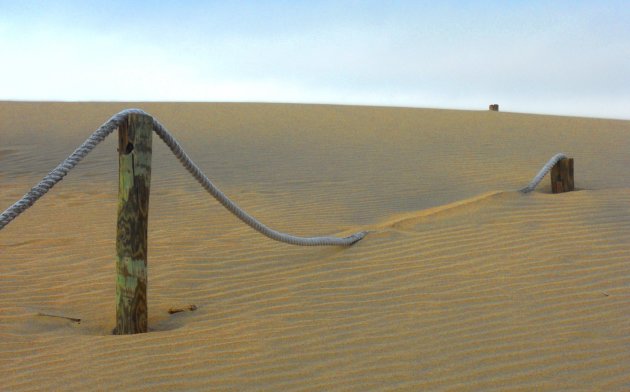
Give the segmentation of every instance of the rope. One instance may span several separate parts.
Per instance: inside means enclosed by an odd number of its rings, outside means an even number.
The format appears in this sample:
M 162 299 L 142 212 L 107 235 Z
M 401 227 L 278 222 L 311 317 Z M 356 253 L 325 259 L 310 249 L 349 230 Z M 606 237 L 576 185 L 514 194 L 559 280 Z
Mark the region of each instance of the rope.
M 0 216 L 0 230 L 23 212 L 30 207 L 56 184 L 63 179 L 71 169 L 75 167 L 80 161 L 102 141 L 117 128 L 120 123 L 126 118 L 129 113 L 138 112 L 134 110 L 126 110 L 115 115 L 100 127 L 64 161 L 60 164 L 19 200 L 3 212 Z
M 239 207 L 217 188 L 188 156 L 179 144 L 163 125 L 153 118 L 153 128 L 155 132 L 167 145 L 180 162 L 207 191 L 228 210 L 245 223 L 262 234 L 274 240 L 294 245 L 311 246 L 336 245 L 341 246 L 349 246 L 362 239 L 368 233 L 363 231 L 344 238 L 328 237 L 299 237 L 279 232 L 268 227 L 257 220 Z M 18 201 L 11 206 L 0 215 L 0 230 L 2 229 L 23 212 L 30 207 L 56 184 L 90 152 L 122 123 L 131 113 L 142 114 L 147 114 L 143 111 L 138 109 L 128 109 L 116 114 L 100 127 L 65 160 L 47 175 Z
M 309 246 L 322 246 L 326 245 L 349 246 L 364 238 L 367 232 L 363 231 L 344 238 L 330 237 L 301 237 L 289 235 L 272 229 L 257 220 L 239 207 L 214 185 L 185 152 L 178 142 L 160 122 L 153 118 L 153 130 L 161 138 L 184 167 L 201 185 L 210 194 L 229 211 L 246 224 L 262 234 L 274 240 L 294 245 Z M 0 230 L 31 206 L 67 175 L 79 162 L 122 123 L 131 114 L 148 114 L 140 109 L 127 109 L 113 116 L 101 126 L 65 160 L 47 175 L 18 201 L 0 214 Z M 556 163 L 567 156 L 559 152 L 550 159 L 528 185 L 519 191 L 523 193 L 531 193 Z
M 246 224 L 262 234 L 274 240 L 294 245 L 309 246 L 334 245 L 349 246 L 362 239 L 368 233 L 365 231 L 356 233 L 348 237 L 343 238 L 327 237 L 299 237 L 279 232 L 268 227 L 254 218 L 239 207 L 224 194 L 207 178 L 196 164 L 192 161 L 174 138 L 160 122 L 154 119 L 153 125 L 155 133 L 163 140 L 184 167 L 202 186 L 209 193 L 221 204 L 229 211 Z
M 542 180 L 545 176 L 553 167 L 558 162 L 563 159 L 568 157 L 564 153 L 558 153 L 551 158 L 550 158 L 548 162 L 544 165 L 538 173 L 527 186 L 519 190 L 524 194 L 532 192 Z

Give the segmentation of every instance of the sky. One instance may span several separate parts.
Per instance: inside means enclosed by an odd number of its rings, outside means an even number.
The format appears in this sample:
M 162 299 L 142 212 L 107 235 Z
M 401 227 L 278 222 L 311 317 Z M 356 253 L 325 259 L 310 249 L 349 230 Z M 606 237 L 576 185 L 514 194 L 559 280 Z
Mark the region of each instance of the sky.
M 500 104 L 502 111 L 630 119 L 630 1 L 568 1 L 439 1 L 262 1 L 10 1 L 0 0 L 0 100 L 280 102 L 346 104 L 485 110 L 491 102 Z

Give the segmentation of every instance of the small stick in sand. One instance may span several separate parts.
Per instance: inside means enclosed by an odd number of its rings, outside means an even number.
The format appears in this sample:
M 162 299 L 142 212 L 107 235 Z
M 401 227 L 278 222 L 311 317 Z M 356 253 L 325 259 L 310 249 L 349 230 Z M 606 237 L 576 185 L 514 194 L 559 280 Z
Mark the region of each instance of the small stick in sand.
M 38 316 L 52 317 L 57 318 L 61 318 L 69 320 L 76 323 L 80 323 L 82 319 L 69 317 L 56 315 L 41 313 L 37 313 Z
M 168 311 L 169 314 L 173 314 L 186 311 L 193 311 L 197 310 L 197 306 L 193 304 L 192 304 L 182 308 L 170 308 Z

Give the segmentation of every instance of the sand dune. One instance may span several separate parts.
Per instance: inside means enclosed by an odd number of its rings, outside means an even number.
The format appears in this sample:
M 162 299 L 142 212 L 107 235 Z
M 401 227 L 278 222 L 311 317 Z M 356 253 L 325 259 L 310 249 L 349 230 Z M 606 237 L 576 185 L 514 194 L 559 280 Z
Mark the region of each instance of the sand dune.
M 138 106 L 153 114 L 173 133 L 208 176 L 239 205 L 271 227 L 299 235 L 346 235 L 358 230 L 370 230 L 368 237 L 351 247 L 300 248 L 274 242 L 250 230 L 211 199 L 179 165 L 159 140 L 155 138 L 149 228 L 149 334 L 111 336 L 114 323 L 115 238 L 117 171 L 115 136 L 105 141 L 44 198 L 0 232 L 0 365 L 4 390 L 588 390 L 626 390 L 630 388 L 630 170 L 630 121 L 467 111 L 315 105 L 248 104 L 0 103 L 0 210 L 8 207 L 63 159 L 98 126 L 121 109 Z M 547 178 L 533 194 L 517 193 L 549 158 L 560 150 L 575 158 L 577 191 L 552 196 Z M 170 315 L 168 308 L 195 304 L 199 309 Z

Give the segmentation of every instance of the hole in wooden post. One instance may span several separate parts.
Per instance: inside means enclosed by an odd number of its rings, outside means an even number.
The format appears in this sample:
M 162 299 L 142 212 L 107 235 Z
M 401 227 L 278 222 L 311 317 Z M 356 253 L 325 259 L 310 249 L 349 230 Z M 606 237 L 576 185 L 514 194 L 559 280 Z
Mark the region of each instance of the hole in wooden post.
M 127 155 L 131 153 L 133 151 L 134 147 L 132 143 L 127 143 L 125 150 L 125 155 Z

